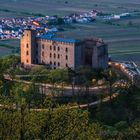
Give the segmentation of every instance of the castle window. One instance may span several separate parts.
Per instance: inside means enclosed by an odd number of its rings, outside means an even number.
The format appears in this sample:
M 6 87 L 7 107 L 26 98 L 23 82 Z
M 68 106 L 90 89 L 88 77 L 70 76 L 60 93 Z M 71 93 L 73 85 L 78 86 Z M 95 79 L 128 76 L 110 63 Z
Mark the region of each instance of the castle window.
M 54 62 L 54 65 L 56 65 L 56 62 Z
M 36 55 L 38 55 L 38 51 L 36 51 Z
M 56 54 L 54 54 L 54 58 L 56 58 Z
M 54 52 L 56 50 L 56 46 L 54 46 Z
M 59 50 L 57 51 L 60 51 L 60 47 L 56 48 Z
M 29 53 L 30 52 L 26 51 L 26 55 L 29 55 Z
M 44 44 L 42 44 L 42 49 L 44 49 Z
M 50 52 L 50 57 L 51 59 L 52 55 Z
M 44 52 L 43 50 L 42 55 L 44 58 Z
M 38 43 L 36 43 L 36 47 L 38 50 Z
M 68 64 L 66 62 L 66 67 L 68 67 Z
M 38 59 L 36 59 L 36 63 L 38 63 Z
M 30 45 L 26 44 L 26 48 L 29 48 L 29 46 Z
M 68 52 L 68 48 L 67 47 L 65 51 Z
M 50 50 L 52 50 L 52 46 L 50 46 Z
M 60 56 L 58 53 L 58 58 L 59 60 Z
M 50 65 L 52 65 L 52 62 L 50 60 Z
M 58 66 L 60 66 L 60 63 L 58 61 Z
M 26 63 L 28 63 L 29 62 L 27 58 Z
M 66 60 L 68 60 L 68 56 L 66 54 Z

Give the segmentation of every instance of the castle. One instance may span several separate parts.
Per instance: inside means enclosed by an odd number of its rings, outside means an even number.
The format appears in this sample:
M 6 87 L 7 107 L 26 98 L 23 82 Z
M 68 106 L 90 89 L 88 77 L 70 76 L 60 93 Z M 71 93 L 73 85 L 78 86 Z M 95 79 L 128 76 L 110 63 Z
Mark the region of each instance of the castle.
M 39 36 L 38 37 L 36 32 L 37 31 L 28 29 L 24 31 L 24 35 L 22 37 L 20 41 L 21 57 L 21 62 L 24 66 L 41 65 L 45 65 L 49 67 L 54 69 L 57 68 L 63 68 L 68 67 L 73 69 L 77 69 L 78 67 L 88 65 L 94 68 L 107 68 L 108 64 L 108 52 L 107 45 L 102 41 L 95 39 L 88 39 L 78 40 L 61 38 L 57 38 L 51 34 L 48 34 Z

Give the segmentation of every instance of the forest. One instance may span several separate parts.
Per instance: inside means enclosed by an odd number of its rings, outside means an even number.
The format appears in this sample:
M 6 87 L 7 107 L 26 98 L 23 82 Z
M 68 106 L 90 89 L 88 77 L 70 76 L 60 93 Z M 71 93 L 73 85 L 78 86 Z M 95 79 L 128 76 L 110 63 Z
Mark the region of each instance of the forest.
M 75 72 L 68 69 L 60 69 L 52 70 L 41 66 L 30 70 L 23 69 L 20 65 L 20 60 L 18 56 L 9 56 L 0 58 L 0 139 L 3 140 L 86 140 L 140 140 L 140 89 L 134 85 L 122 74 L 110 67 L 106 70 L 96 70 L 86 67 L 81 68 Z M 52 85 L 47 94 L 45 94 L 40 86 L 36 86 L 36 83 L 50 84 Z M 80 107 L 80 104 L 92 102 L 97 100 L 101 101 L 94 106 L 89 106 L 85 108 Z M 71 86 L 72 91 L 70 96 L 66 97 L 63 88 Z M 90 91 L 91 87 L 97 87 L 101 90 L 95 91 L 92 94 Z M 103 79 L 103 85 L 99 85 L 98 80 Z M 104 103 L 104 97 L 109 97 L 109 99 Z M 125 81 L 123 85 L 117 83 L 121 81 Z M 6 79 L 4 75 L 8 75 L 11 77 Z M 112 99 L 114 93 L 119 93 L 113 98 Z M 79 89 L 77 93 L 76 89 L 77 85 Z M 19 75 L 23 76 L 19 80 Z M 104 86 L 105 89 L 100 88 Z

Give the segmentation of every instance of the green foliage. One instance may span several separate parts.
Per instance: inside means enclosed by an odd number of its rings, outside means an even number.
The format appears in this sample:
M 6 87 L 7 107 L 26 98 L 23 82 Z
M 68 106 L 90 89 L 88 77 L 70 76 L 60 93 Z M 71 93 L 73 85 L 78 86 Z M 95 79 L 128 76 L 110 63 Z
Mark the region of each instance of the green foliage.
M 69 81 L 68 80 L 68 71 L 67 70 L 59 69 L 54 69 L 56 70 L 51 70 L 49 74 L 48 75 L 48 81 L 53 84 L 58 83 L 56 84 L 60 83 L 59 84 L 62 83 Z
M 1 129 L 0 134 L 1 139 L 6 139 L 10 138 L 11 139 L 18 139 L 22 137 L 22 139 L 44 139 L 49 140 L 53 139 L 56 140 L 61 139 L 65 140 L 76 139 L 80 140 L 82 139 L 84 140 L 85 138 L 90 140 L 94 138 L 99 140 L 100 138 L 100 134 L 102 129 L 98 123 L 94 123 L 89 125 L 88 117 L 88 113 L 86 111 L 82 111 L 78 109 L 68 109 L 68 106 L 62 106 L 55 109 L 51 109 L 47 111 L 30 111 L 26 108 L 20 108 L 23 110 L 19 111 L 1 110 L 0 118 L 2 126 L 4 126 L 0 128 Z
M 48 80 L 48 75 L 50 71 L 51 70 L 47 69 L 46 68 L 42 66 L 43 67 L 40 66 L 38 67 L 36 67 L 32 69 L 29 73 L 29 74 L 31 77 L 32 81 L 36 82 L 34 81 L 41 82 L 47 82 Z
M 88 110 L 72 109 L 70 105 L 65 106 L 58 102 L 57 99 L 59 91 L 54 85 L 61 84 L 63 89 L 64 84 L 69 82 L 68 71 L 67 69 L 63 69 L 49 70 L 43 67 L 34 68 L 29 74 L 32 78 L 30 84 L 25 84 L 17 83 L 13 81 L 7 81 L 3 79 L 3 74 L 6 73 L 13 75 L 22 72 L 15 69 L 16 64 L 19 62 L 19 58 L 15 56 L 10 56 L 5 58 L 0 59 L 0 73 L 1 78 L 0 85 L 0 139 L 20 139 L 24 140 L 28 139 L 57 140 L 86 140 L 84 139 L 91 140 L 93 139 L 98 140 L 107 140 L 105 139 L 114 140 L 140 139 L 140 90 L 136 87 L 131 85 L 128 80 L 127 86 L 123 87 L 118 87 L 117 90 L 120 94 L 115 98 L 110 99 L 112 103 L 110 107 L 110 102 L 103 103 L 102 102 L 97 106 Z M 113 85 L 118 77 L 115 72 L 111 68 L 104 72 L 100 71 L 96 71 L 87 67 L 83 67 L 85 68 L 80 68 L 78 72 L 76 72 L 76 79 L 83 88 L 88 87 L 91 83 L 93 79 L 97 79 L 98 76 L 105 77 L 107 84 L 106 84 L 109 89 L 109 93 L 113 93 L 116 89 Z M 53 85 L 51 93 L 55 92 L 57 96 L 46 96 L 43 91 L 42 87 L 37 86 L 35 82 L 48 82 Z M 93 100 L 92 96 L 85 94 L 84 101 Z M 79 103 L 82 99 L 79 95 L 79 92 L 76 101 Z M 104 96 L 102 98 L 106 96 L 104 93 L 98 96 Z M 42 75 L 44 77 L 38 77 Z M 89 117 L 89 111 L 91 114 Z M 96 120 L 98 122 L 92 122 Z

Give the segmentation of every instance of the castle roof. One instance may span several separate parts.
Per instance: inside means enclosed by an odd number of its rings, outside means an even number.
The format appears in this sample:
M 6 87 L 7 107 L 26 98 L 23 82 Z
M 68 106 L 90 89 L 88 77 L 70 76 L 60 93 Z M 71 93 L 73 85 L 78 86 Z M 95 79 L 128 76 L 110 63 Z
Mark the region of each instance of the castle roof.
M 81 42 L 79 40 L 71 39 L 61 38 L 57 38 L 53 36 L 55 35 L 51 34 L 45 34 L 38 37 L 38 38 L 42 39 L 55 41 L 69 43 L 74 43 Z

